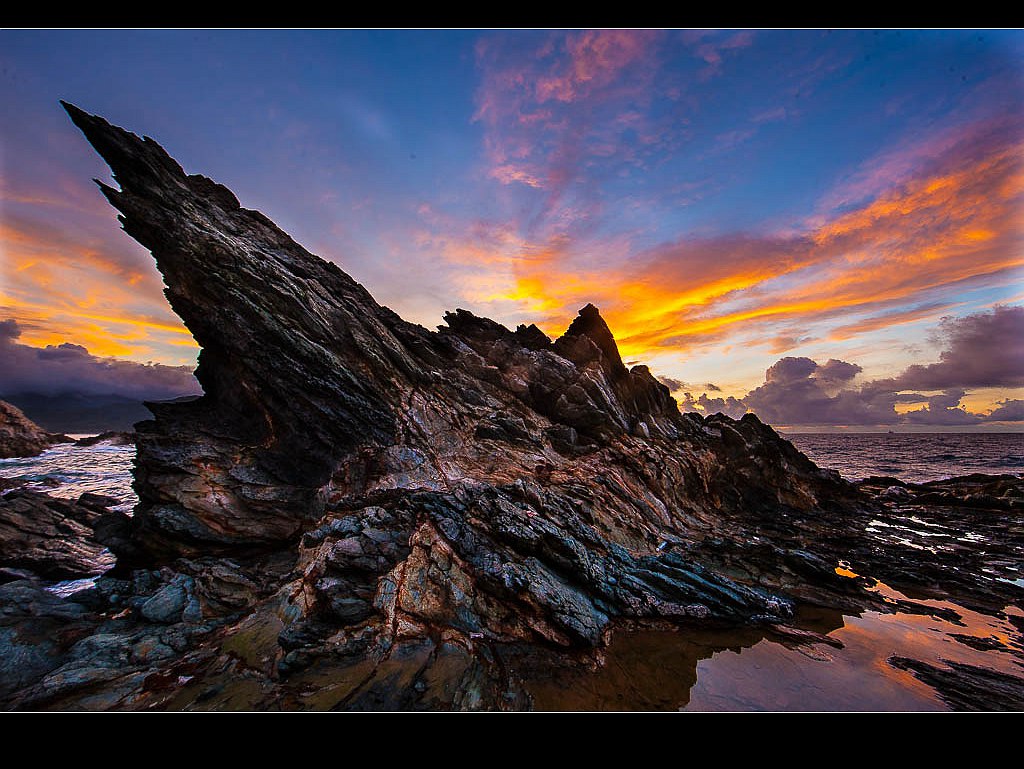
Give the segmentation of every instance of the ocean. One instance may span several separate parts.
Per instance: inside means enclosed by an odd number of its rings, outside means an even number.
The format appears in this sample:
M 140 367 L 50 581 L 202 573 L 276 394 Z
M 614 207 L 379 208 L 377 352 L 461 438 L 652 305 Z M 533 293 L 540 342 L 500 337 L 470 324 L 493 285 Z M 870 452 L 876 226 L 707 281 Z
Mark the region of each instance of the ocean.
M 34 457 L 0 459 L 0 477 L 25 481 L 28 488 L 44 491 L 55 497 L 75 500 L 85 491 L 107 495 L 122 500 L 114 509 L 131 512 L 137 502 L 137 497 L 132 489 L 132 466 L 135 454 L 135 445 L 113 445 L 102 443 L 92 446 L 79 446 L 70 443 L 57 445 Z M 85 435 L 70 435 L 77 440 Z
M 1024 433 L 870 433 L 820 434 L 794 433 L 783 435 L 820 467 L 837 470 L 847 480 L 855 481 L 871 476 L 892 476 L 907 482 L 919 483 L 974 473 L 1020 475 L 1024 470 Z

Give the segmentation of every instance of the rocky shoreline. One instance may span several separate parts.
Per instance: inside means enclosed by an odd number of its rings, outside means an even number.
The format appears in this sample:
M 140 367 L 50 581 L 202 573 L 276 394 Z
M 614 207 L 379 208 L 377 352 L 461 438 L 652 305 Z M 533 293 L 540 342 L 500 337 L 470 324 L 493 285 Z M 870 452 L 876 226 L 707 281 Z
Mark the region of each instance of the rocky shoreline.
M 298 560 L 279 552 L 242 562 L 219 558 L 180 560 L 172 567 L 133 570 L 120 576 L 99 542 L 122 536 L 123 514 L 108 511 L 118 500 L 87 494 L 75 504 L 37 492 L 14 490 L 0 499 L 0 662 L 0 704 L 6 709 L 525 709 L 534 706 L 531 691 L 538 681 L 579 680 L 602 667 L 604 642 L 623 633 L 730 631 L 728 637 L 769 638 L 809 655 L 843 644 L 827 635 L 829 627 L 805 628 L 798 619 L 738 623 L 717 617 L 618 618 L 609 623 L 598 645 L 493 640 L 473 631 L 434 638 L 401 639 L 385 652 L 368 632 L 374 623 L 360 603 L 342 598 L 327 612 L 303 619 L 281 587 L 301 581 L 332 534 L 366 543 L 365 533 L 313 530 L 302 539 Z M 931 599 L 955 597 L 959 604 L 1009 620 L 1018 630 L 1014 638 L 955 635 L 955 640 L 975 648 L 999 651 L 1024 661 L 1024 617 L 1002 612 L 1019 594 L 1005 576 L 1020 560 L 1022 541 L 1018 500 L 1024 487 L 1020 477 L 972 475 L 926 484 L 903 495 L 892 490 L 908 488 L 894 479 L 868 479 L 860 484 L 866 497 L 877 502 L 859 548 L 903 555 L 886 574 L 890 583 L 916 599 L 896 601 L 868 592 L 875 581 L 840 567 L 847 590 L 827 603 L 853 615 L 868 609 L 935 616 L 959 625 L 961 617 L 951 609 L 937 609 Z M 952 710 L 1018 710 L 1024 699 L 1024 679 L 989 668 L 949 661 L 945 665 L 893 655 L 888 663 L 933 687 Z M 52 592 L 54 580 L 97 577 L 93 586 L 62 598 Z M 938 587 L 935 579 L 939 572 L 961 572 L 960 585 Z M 923 560 L 916 540 L 939 552 Z M 937 493 L 948 495 L 941 506 L 921 496 Z M 983 547 L 962 543 L 965 527 Z M 672 687 L 693 685 L 695 670 Z M 818 600 L 796 601 L 798 607 L 823 605 Z M 955 546 L 928 537 L 962 540 Z
M 880 478 L 854 485 L 818 467 L 751 413 L 739 420 L 684 414 L 644 365 L 626 368 L 599 310 L 589 304 L 556 341 L 529 325 L 512 330 L 463 310 L 448 314 L 437 333 L 406 323 L 338 268 L 305 251 L 262 214 L 241 208 L 230 191 L 202 176 L 188 175 L 157 145 L 65 104 L 72 119 L 111 167 L 121 190 L 99 184 L 129 233 L 151 250 L 167 284 L 167 297 L 202 347 L 197 375 L 206 395 L 188 402 L 149 404 L 155 419 L 136 425 L 135 489 L 140 500 L 133 517 L 106 509 L 93 519 L 18 491 L 0 501 L 0 518 L 24 533 L 26 509 L 93 528 L 67 535 L 69 542 L 95 541 L 116 555 L 116 565 L 87 589 L 61 600 L 34 577 L 0 584 L 0 708 L 19 709 L 528 709 L 534 704 L 526 680 L 546 663 L 597 667 L 612 634 L 621 627 L 751 627 L 799 645 L 809 638 L 795 616 L 802 605 L 847 612 L 895 610 L 872 586 L 874 581 L 992 613 L 1023 604 L 1021 478 L 967 478 L 917 486 Z M 963 692 L 948 701 L 992 710 L 1012 701 L 1022 679 L 1003 675 L 1011 696 L 984 701 Z
M 34 456 L 59 443 L 69 443 L 73 440 L 66 435 L 47 432 L 27 418 L 21 410 L 6 401 L 0 400 L 0 458 Z

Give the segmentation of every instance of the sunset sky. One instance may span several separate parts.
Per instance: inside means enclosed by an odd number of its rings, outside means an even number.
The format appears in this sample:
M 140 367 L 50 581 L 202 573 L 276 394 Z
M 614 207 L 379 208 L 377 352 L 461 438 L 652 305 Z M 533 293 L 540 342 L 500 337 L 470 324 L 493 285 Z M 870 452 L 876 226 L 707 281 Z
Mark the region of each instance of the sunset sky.
M 1024 33 L 1012 30 L 811 30 L 109 31 L 1 30 L 0 35 L 0 255 L 0 394 L 78 388 L 168 398 L 186 388 L 198 348 L 162 296 L 162 281 L 148 253 L 125 234 L 91 179 L 110 175 L 58 104 L 61 98 L 159 143 L 191 173 L 203 173 L 231 188 L 245 207 L 261 210 L 311 252 L 335 262 L 405 318 L 434 329 L 446 310 L 462 307 L 509 325 L 534 322 L 554 338 L 589 301 L 600 307 L 628 362 L 644 362 L 670 386 L 683 408 L 741 414 L 749 408 L 777 427 L 1024 430 Z

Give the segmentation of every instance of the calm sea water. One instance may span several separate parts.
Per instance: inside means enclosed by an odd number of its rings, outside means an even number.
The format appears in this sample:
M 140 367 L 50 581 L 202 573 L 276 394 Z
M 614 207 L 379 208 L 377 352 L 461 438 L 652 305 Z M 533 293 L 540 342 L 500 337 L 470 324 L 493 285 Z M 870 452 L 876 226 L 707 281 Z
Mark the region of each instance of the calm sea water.
M 874 475 L 897 477 L 908 482 L 924 482 L 973 473 L 998 474 L 1021 474 L 1024 470 L 1024 433 L 913 433 L 887 433 L 883 434 L 787 434 L 783 435 L 819 466 L 839 471 L 844 478 L 853 481 Z

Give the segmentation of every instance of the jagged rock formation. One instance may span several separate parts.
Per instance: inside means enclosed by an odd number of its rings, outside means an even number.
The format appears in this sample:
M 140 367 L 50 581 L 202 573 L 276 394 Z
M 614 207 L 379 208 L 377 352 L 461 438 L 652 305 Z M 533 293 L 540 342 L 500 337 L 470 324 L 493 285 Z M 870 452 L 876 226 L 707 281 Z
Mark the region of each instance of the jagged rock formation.
M 320 532 L 327 570 L 350 576 L 318 579 L 312 597 L 330 607 L 342 592 L 348 616 L 399 613 L 412 622 L 449 623 L 510 636 L 597 644 L 610 617 L 618 615 L 786 615 L 786 599 L 701 570 L 674 549 L 729 530 L 728 517 L 761 511 L 812 510 L 846 491 L 751 415 L 736 423 L 681 416 L 667 390 L 641 365 L 627 371 L 599 311 L 590 304 L 554 344 L 534 327 L 510 330 L 463 310 L 444 316 L 448 326 L 436 334 L 401 320 L 337 267 L 310 254 L 260 214 L 241 208 L 232 193 L 202 176 L 189 176 L 158 146 L 69 107 L 73 119 L 110 165 L 121 191 L 100 184 L 130 234 L 151 250 L 168 286 L 167 298 L 203 347 L 196 375 L 207 394 L 192 402 L 154 405 L 155 421 L 139 424 L 136 490 L 141 500 L 132 525 L 138 561 L 280 546 L 310 531 Z M 460 578 L 481 595 L 424 609 L 408 586 L 448 593 Z M 382 519 L 365 536 L 356 534 L 373 515 Z M 491 604 L 507 604 L 498 620 Z M 394 597 L 376 585 L 394 583 Z
M 840 608 L 881 602 L 863 589 L 870 583 L 835 572 L 863 535 L 862 511 L 881 507 L 830 472 L 822 471 L 751 413 L 740 420 L 684 414 L 644 365 L 627 369 L 597 308 L 588 305 L 554 343 L 533 325 L 512 330 L 461 309 L 448 315 L 437 333 L 403 321 L 336 266 L 308 253 L 260 213 L 242 208 L 231 192 L 203 176 L 189 175 L 159 146 L 66 104 L 72 119 L 112 168 L 120 191 L 98 182 L 129 234 L 151 250 L 167 285 L 166 297 L 203 347 L 196 374 L 206 394 L 192 401 L 149 405 L 156 419 L 138 424 L 135 489 L 141 499 L 133 517 L 109 512 L 95 535 L 118 555 L 118 566 L 78 599 L 83 609 L 68 622 L 91 625 L 105 640 L 59 647 L 36 667 L 47 670 L 6 699 L 8 707 L 56 707 L 83 703 L 80 681 L 102 681 L 103 707 L 181 707 L 213 702 L 225 707 L 522 708 L 530 705 L 515 665 L 531 647 L 571 655 L 605 644 L 610 629 L 623 621 L 784 624 L 800 600 Z M 32 585 L 15 583 L 17 621 L 28 627 L 56 621 L 49 603 L 30 600 Z M 886 553 L 863 546 L 852 563 L 867 574 L 885 569 Z
M 6 401 L 0 400 L 0 458 L 25 457 L 36 456 L 54 444 L 72 441 L 66 436 L 47 432 L 27 418 L 21 410 Z

